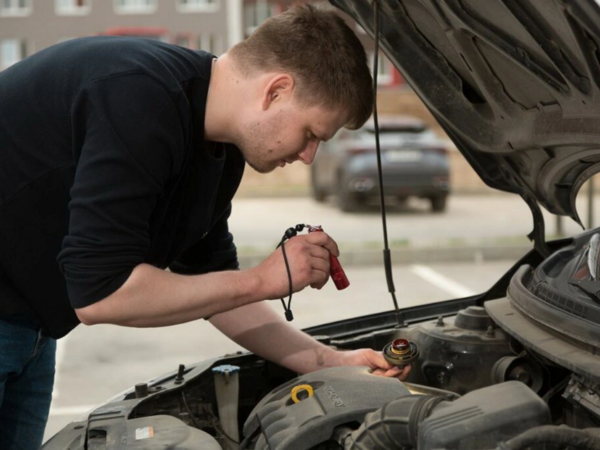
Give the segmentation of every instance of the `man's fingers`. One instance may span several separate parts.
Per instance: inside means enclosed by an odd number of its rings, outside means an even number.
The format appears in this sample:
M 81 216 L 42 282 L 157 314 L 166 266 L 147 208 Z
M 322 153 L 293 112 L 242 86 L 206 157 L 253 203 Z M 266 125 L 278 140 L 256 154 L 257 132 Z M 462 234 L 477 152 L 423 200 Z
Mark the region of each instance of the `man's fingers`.
M 305 238 L 308 243 L 322 247 L 323 247 L 333 254 L 335 257 L 339 256 L 339 251 L 338 247 L 336 243 L 329 235 L 324 232 L 314 232 L 306 235 L 302 235 L 301 237 Z
M 389 370 L 385 371 L 384 376 L 389 377 L 396 377 L 402 373 L 402 371 L 401 369 L 397 367 L 392 367 L 394 368 L 388 369 Z
M 328 276 L 330 271 L 330 266 L 329 259 L 313 258 L 311 258 L 310 262 L 310 266 L 313 271 L 318 271 L 322 272 L 326 275 Z
M 310 287 L 316 289 L 320 289 L 325 285 L 328 280 L 330 274 L 321 270 L 313 270 L 311 274 L 311 278 L 312 280 L 310 284 Z
M 294 291 L 297 292 L 308 286 L 316 289 L 320 289 L 325 285 L 329 278 L 330 270 L 330 255 L 340 255 L 335 243 L 326 233 L 320 232 L 305 235 L 296 236 L 285 243 L 287 256 L 290 263 L 290 267 L 294 284 Z
M 330 258 L 330 253 L 326 248 L 316 245 L 310 245 L 309 250 L 311 256 L 328 262 Z
M 403 368 L 402 373 L 401 380 L 405 380 L 408 376 L 410 373 L 412 369 L 412 365 L 409 364 Z
M 402 382 L 407 378 L 411 370 L 411 366 L 405 366 L 404 368 L 394 367 L 390 369 L 377 368 L 372 371 L 373 374 L 381 376 L 388 377 L 399 378 Z

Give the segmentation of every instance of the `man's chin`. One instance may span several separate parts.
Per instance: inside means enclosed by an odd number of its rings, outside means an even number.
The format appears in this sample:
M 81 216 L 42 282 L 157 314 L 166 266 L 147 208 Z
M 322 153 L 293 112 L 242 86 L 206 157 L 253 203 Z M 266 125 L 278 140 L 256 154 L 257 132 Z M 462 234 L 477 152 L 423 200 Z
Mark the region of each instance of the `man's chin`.
M 262 165 L 255 164 L 249 161 L 246 161 L 249 166 L 258 173 L 265 174 L 272 172 L 279 166 L 273 163 L 272 163 L 268 165 L 266 164 L 260 164 Z

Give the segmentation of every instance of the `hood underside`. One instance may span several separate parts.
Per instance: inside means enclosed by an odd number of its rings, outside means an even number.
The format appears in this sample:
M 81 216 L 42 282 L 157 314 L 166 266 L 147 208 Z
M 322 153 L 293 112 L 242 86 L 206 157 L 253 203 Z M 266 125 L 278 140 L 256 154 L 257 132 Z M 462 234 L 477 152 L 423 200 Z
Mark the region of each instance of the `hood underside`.
M 493 188 L 519 194 L 527 200 L 535 199 L 552 213 L 569 216 L 580 223 L 575 204 L 576 195 L 584 182 L 600 170 L 600 10 L 594 0 L 383 0 L 371 3 L 367 0 L 331 0 L 332 4 L 349 14 L 370 34 L 374 37 L 374 11 L 379 4 L 379 36 L 381 48 L 400 71 L 484 182 Z

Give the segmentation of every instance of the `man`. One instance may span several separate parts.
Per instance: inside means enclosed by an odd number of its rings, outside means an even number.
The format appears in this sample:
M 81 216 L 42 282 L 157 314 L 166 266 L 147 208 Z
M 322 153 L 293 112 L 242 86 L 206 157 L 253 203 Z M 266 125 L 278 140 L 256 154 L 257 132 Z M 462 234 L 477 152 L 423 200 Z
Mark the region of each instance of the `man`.
M 288 278 L 280 249 L 255 268 L 238 271 L 236 251 L 227 226 L 231 200 L 241 179 L 245 162 L 264 174 L 298 160 L 310 165 L 320 141 L 328 140 L 342 127 L 358 128 L 368 119 L 372 108 L 372 86 L 364 51 L 356 36 L 335 13 L 303 5 L 267 21 L 251 37 L 220 57 L 148 40 L 108 37 L 83 38 L 59 44 L 36 54 L 0 74 L 0 387 L 0 449 L 39 447 L 50 404 L 54 370 L 55 341 L 82 322 L 87 325 L 106 323 L 135 327 L 167 326 L 204 318 L 245 348 L 301 374 L 333 365 L 368 365 L 381 375 L 406 377 L 408 372 L 391 367 L 380 354 L 368 349 L 341 353 L 320 344 L 283 321 L 263 300 L 278 299 L 288 294 Z M 308 286 L 319 289 L 329 280 L 329 253 L 340 254 L 334 241 L 324 232 L 291 238 L 285 245 L 296 293 Z

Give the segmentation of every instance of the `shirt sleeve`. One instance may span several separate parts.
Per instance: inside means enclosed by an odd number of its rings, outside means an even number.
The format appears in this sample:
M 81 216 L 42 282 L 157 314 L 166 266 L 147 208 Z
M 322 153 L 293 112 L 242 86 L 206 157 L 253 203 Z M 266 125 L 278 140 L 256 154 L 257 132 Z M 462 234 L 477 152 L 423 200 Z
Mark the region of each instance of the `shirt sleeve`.
M 97 81 L 88 86 L 79 94 L 72 107 L 73 141 L 75 164 L 74 184 L 71 190 L 69 230 L 63 241 L 62 250 L 58 256 L 58 263 L 65 278 L 70 302 L 74 309 L 87 306 L 109 296 L 125 282 L 135 267 L 144 261 L 150 245 L 149 221 L 158 199 L 164 191 L 164 187 L 180 168 L 185 147 L 184 123 L 170 93 L 160 83 L 145 75 L 132 73 Z
M 190 275 L 200 274 L 218 271 L 231 270 L 235 270 L 239 269 L 239 265 L 237 257 L 237 250 L 233 240 L 233 236 L 228 229 L 228 221 L 231 211 L 231 202 L 226 210 L 206 236 L 193 246 L 186 251 L 170 265 L 170 270 L 175 273 Z

